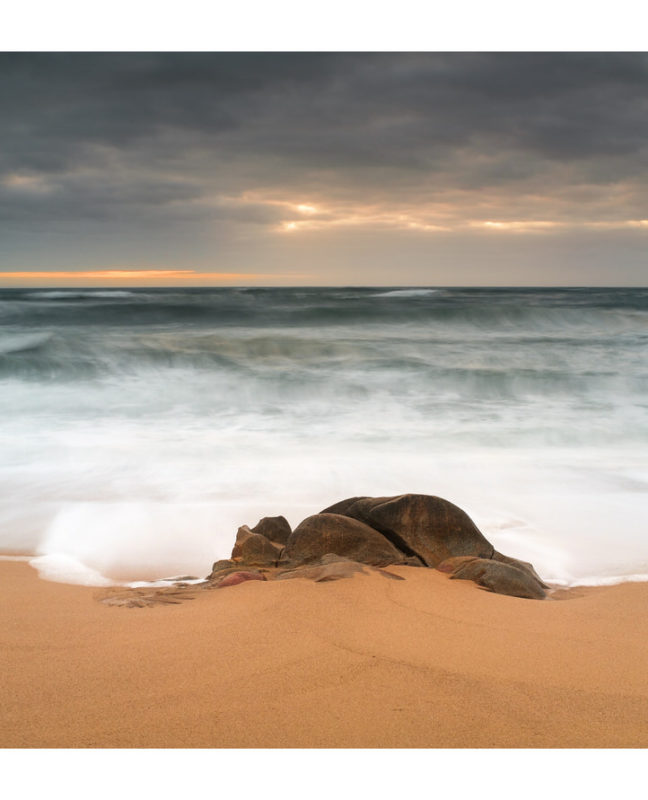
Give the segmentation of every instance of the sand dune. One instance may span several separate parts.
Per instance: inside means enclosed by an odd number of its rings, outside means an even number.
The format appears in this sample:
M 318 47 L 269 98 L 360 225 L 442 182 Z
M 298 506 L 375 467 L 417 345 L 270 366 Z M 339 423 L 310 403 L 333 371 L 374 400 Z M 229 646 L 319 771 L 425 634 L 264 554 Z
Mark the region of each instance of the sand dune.
M 453 581 L 437 571 L 405 567 L 389 568 L 406 579 L 395 582 L 375 573 L 329 583 L 304 581 L 250 582 L 226 589 L 196 592 L 192 601 L 144 608 L 113 607 L 99 602 L 97 589 L 41 581 L 26 563 L 0 562 L 1 625 L 0 747 L 370 747 L 644 747 L 648 745 L 648 584 L 631 584 L 580 591 L 567 600 L 530 601 L 487 593 L 469 582 Z

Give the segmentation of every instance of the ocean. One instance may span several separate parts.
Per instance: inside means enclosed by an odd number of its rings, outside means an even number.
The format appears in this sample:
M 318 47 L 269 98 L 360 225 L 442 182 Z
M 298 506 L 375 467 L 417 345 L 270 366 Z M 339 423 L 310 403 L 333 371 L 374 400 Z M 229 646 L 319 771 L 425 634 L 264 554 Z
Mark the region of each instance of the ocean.
M 565 586 L 648 579 L 648 361 L 648 289 L 389 288 L 0 289 L 0 551 L 7 556 L 28 556 L 45 578 L 98 585 L 208 573 L 214 560 L 229 556 L 239 524 L 254 525 L 261 516 L 284 514 L 292 525 L 336 501 L 356 495 L 436 494 L 464 508 L 499 551 L 531 561 L 546 581 Z

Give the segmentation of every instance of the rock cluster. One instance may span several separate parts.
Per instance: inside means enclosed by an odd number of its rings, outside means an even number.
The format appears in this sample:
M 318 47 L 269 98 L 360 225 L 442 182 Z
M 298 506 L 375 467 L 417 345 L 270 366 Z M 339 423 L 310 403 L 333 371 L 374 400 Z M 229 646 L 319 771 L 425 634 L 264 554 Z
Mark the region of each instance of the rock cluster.
M 454 579 L 471 580 L 490 592 L 532 599 L 544 599 L 547 595 L 547 588 L 530 564 L 498 553 L 463 510 L 440 497 L 415 494 L 406 494 L 393 497 L 356 497 L 341 501 L 302 521 L 293 532 L 284 517 L 264 517 L 253 529 L 245 525 L 239 528 L 231 559 L 216 562 L 208 579 L 210 585 L 220 588 L 251 580 L 283 580 L 298 577 L 319 581 L 335 580 L 374 568 L 387 577 L 401 579 L 381 568 L 391 565 L 411 565 L 438 569 Z

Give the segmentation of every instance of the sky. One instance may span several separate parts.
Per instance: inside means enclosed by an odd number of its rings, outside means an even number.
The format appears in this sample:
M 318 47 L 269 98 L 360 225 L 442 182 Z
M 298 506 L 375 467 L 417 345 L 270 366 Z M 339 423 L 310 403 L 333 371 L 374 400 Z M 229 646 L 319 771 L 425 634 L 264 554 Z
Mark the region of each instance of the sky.
M 0 286 L 185 285 L 648 285 L 648 54 L 640 53 L 2 53 L 0 62 Z

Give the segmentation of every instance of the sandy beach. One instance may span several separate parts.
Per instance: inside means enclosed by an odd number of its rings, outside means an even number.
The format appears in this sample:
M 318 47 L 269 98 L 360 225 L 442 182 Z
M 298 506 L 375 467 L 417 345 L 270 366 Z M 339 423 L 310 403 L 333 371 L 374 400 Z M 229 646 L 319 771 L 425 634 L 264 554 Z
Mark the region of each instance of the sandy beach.
M 1 683 L 0 694 L 0 746 L 5 747 L 398 748 L 471 748 L 646 747 L 648 743 L 648 584 L 638 583 L 575 591 L 568 600 L 533 601 L 491 594 L 466 581 L 453 581 L 433 570 L 397 566 L 389 569 L 406 580 L 389 580 L 376 572 L 326 584 L 307 581 L 249 582 L 230 588 L 196 592 L 192 601 L 144 608 L 115 607 L 98 602 L 103 590 L 42 581 L 27 563 L 0 562 Z

